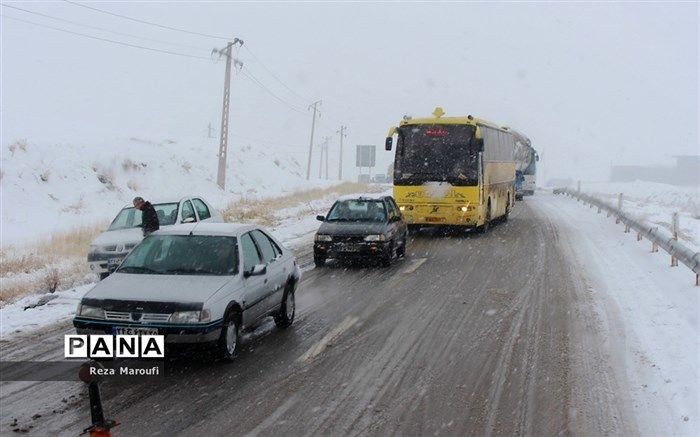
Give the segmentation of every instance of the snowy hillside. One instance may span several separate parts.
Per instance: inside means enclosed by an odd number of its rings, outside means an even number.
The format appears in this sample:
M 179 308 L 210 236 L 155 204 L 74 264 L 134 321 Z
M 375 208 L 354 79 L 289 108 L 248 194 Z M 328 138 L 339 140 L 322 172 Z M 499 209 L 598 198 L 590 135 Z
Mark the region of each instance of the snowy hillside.
M 278 195 L 297 190 L 329 185 L 329 181 L 306 181 L 304 165 L 287 153 L 249 146 L 230 147 L 227 174 L 227 191 L 220 190 L 216 184 L 217 140 L 204 138 L 186 140 L 126 138 L 94 144 L 71 143 L 65 144 L 36 143 L 22 140 L 3 145 L 1 165 L 2 211 L 2 245 L 44 238 L 58 230 L 68 230 L 111 220 L 119 209 L 130 202 L 136 195 L 155 200 L 194 194 L 203 196 L 219 209 L 238 198 Z

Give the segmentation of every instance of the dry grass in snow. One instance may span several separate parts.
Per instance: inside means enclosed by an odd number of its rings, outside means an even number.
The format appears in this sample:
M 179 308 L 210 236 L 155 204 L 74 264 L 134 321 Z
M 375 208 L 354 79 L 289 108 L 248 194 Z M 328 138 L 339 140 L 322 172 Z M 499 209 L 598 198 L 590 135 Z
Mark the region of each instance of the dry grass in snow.
M 86 261 L 86 255 L 91 241 L 104 229 L 104 225 L 79 228 L 69 232 L 58 233 L 46 240 L 20 249 L 13 246 L 4 247 L 0 251 L 0 306 L 32 293 L 45 293 L 68 288 L 94 280 L 94 276 L 89 271 Z

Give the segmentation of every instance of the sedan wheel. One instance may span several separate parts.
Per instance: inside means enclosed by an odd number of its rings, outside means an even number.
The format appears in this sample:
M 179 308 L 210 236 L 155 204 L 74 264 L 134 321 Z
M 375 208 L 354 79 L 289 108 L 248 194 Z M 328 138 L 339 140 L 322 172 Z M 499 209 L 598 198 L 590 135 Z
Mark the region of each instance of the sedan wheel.
M 240 339 L 239 326 L 235 319 L 230 319 L 223 326 L 218 346 L 222 358 L 227 361 L 231 361 L 235 358 L 237 351 L 239 340 Z
M 295 314 L 295 296 L 292 288 L 289 285 L 286 293 L 285 294 L 279 313 L 274 317 L 275 323 L 278 327 L 283 328 L 289 327 L 293 322 Z

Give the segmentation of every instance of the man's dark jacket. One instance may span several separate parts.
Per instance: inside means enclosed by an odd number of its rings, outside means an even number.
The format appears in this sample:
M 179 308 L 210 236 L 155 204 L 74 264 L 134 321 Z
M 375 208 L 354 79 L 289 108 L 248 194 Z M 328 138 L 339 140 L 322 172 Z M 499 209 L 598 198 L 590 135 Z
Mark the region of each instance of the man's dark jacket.
M 158 216 L 156 211 L 150 202 L 145 202 L 142 209 L 142 224 L 143 232 L 144 236 L 145 236 L 159 229 L 159 221 Z

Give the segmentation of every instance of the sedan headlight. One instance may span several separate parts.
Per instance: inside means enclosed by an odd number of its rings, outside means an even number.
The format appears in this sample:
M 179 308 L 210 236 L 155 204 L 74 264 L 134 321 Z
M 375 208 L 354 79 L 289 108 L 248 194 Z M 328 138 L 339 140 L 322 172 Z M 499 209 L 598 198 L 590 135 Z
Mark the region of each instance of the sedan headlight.
M 169 323 L 179 323 L 183 324 L 192 323 L 206 322 L 210 320 L 210 314 L 209 310 L 203 310 L 201 311 L 186 311 L 176 312 L 172 313 L 169 319 Z
M 82 303 L 78 305 L 77 315 L 83 317 L 97 319 L 105 319 L 105 313 L 103 309 L 95 306 L 83 305 Z
M 364 241 L 370 242 L 385 241 L 385 236 L 382 234 L 378 234 L 380 235 L 369 235 L 365 237 L 364 236 Z
M 332 241 L 332 237 L 329 235 L 320 234 L 316 234 L 315 239 L 316 242 L 328 242 Z

